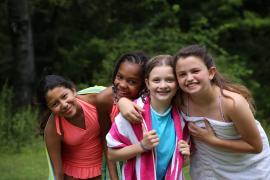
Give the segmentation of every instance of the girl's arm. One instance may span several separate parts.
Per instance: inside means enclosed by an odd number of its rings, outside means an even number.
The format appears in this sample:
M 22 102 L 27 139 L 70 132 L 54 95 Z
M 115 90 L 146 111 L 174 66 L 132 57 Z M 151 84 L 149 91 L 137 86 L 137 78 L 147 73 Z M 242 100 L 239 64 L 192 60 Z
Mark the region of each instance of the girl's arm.
M 134 144 L 126 147 L 117 149 L 109 148 L 108 149 L 108 159 L 111 161 L 116 161 L 127 160 L 132 158 L 144 152 L 144 148 L 143 150 L 139 143 L 138 144 Z
M 159 139 L 155 130 L 153 130 L 146 132 L 146 131 L 143 127 L 144 137 L 139 143 L 130 145 L 125 147 L 116 149 L 108 148 L 108 156 L 109 160 L 113 161 L 126 160 L 130 159 L 146 151 L 148 151 L 152 149 L 158 145 L 159 141 Z
M 129 99 L 124 97 L 123 97 L 121 98 L 120 98 L 117 104 L 120 111 L 124 118 L 128 120 L 129 122 L 134 123 L 138 123 L 142 121 L 142 119 L 141 112 L 145 111 L 138 105 L 134 103 Z
M 109 87 L 97 95 L 96 101 L 96 105 L 98 117 L 99 124 L 101 132 L 101 136 L 104 150 L 106 160 L 109 172 L 110 178 L 110 179 L 114 180 L 118 180 L 118 177 L 116 165 L 115 163 L 108 160 L 108 156 L 106 140 L 106 135 L 110 129 L 112 124 L 111 122 L 110 115 L 112 109 L 113 101 L 113 95 L 111 89 L 111 87 Z
M 54 174 L 56 178 L 56 180 L 62 180 L 64 179 L 64 175 L 62 166 L 61 149 L 61 136 L 57 134 L 55 125 L 55 121 L 52 116 L 49 119 L 45 128 L 44 135 L 44 137 L 49 156 L 51 160 Z
M 78 95 L 77 96 L 78 98 L 92 105 L 96 106 L 97 104 L 97 98 L 98 94 L 96 93 L 88 93 L 90 94 Z
M 228 103 L 227 108 L 227 113 L 229 117 L 235 125 L 236 129 L 241 137 L 239 140 L 227 140 L 216 137 L 208 122 L 205 122 L 207 128 L 203 129 L 198 127 L 191 123 L 190 122 L 189 128 L 190 132 L 193 136 L 193 137 L 205 142 L 212 146 L 224 148 L 230 150 L 234 152 L 249 153 L 260 153 L 262 150 L 262 141 L 260 136 L 259 131 L 256 125 L 254 117 L 251 111 L 247 102 L 241 95 L 236 95 L 232 98 L 235 100 Z

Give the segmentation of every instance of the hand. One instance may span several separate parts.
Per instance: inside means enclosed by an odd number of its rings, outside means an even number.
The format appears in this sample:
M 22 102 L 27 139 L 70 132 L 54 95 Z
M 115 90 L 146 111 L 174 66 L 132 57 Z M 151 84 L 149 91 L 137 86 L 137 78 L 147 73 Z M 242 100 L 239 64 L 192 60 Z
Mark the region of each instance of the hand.
M 193 123 L 188 123 L 188 125 L 189 131 L 193 138 L 197 140 L 202 141 L 209 144 L 211 144 L 218 138 L 215 135 L 213 130 L 208 121 L 205 118 L 204 122 L 205 124 L 205 128 L 202 128 L 197 126 Z
M 118 106 L 120 111 L 124 118 L 128 120 L 131 123 L 137 123 L 141 122 L 143 118 L 141 114 L 144 110 L 138 105 L 130 101 L 129 99 L 125 98 L 120 98 L 120 100 L 118 102 Z
M 182 155 L 186 156 L 190 156 L 190 148 L 187 142 L 183 140 L 180 140 L 178 143 L 178 149 L 181 153 Z
M 147 131 L 144 125 L 142 123 L 143 134 L 143 138 L 140 143 L 141 143 L 142 148 L 145 152 L 145 149 L 150 150 L 157 146 L 159 143 L 159 139 L 157 134 L 155 130 L 153 130 Z

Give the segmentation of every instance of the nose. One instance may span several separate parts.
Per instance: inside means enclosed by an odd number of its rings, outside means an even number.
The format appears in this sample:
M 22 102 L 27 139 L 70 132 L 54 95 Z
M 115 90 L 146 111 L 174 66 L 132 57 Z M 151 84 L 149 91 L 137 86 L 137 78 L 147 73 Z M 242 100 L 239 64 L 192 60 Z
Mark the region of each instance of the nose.
M 125 80 L 121 80 L 119 83 L 119 87 L 122 89 L 125 89 L 127 86 L 127 82 Z
M 61 106 L 64 110 L 68 107 L 68 103 L 66 101 L 62 100 L 60 102 Z
M 187 76 L 187 81 L 192 81 L 193 79 L 193 77 L 191 73 L 188 73 Z
M 166 88 L 168 86 L 167 82 L 162 80 L 160 83 L 160 87 L 162 88 Z

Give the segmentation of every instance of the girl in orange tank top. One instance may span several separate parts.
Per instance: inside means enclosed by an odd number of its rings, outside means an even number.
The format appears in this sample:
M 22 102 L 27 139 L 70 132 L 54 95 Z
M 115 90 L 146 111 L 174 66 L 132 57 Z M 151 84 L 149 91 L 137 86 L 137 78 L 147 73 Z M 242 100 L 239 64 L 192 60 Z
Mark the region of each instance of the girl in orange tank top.
M 101 179 L 102 153 L 102 147 L 99 124 L 97 119 L 96 104 L 96 94 L 76 95 L 76 92 L 74 84 L 61 76 L 53 75 L 47 75 L 40 83 L 38 94 L 38 99 L 42 108 L 51 114 L 47 121 L 44 122 L 44 138 L 51 162 L 52 162 L 53 169 L 56 180 L 69 179 L 71 180 L 76 179 Z

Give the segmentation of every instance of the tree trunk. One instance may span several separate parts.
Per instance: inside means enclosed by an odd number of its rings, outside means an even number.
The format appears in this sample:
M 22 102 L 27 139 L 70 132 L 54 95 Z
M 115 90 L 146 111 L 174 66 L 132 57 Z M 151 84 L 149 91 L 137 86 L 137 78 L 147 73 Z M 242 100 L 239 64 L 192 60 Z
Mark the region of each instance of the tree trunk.
M 19 106 L 26 105 L 30 103 L 32 99 L 33 93 L 33 85 L 35 78 L 34 51 L 33 53 L 33 42 L 31 24 L 30 16 L 29 15 L 28 0 L 8 0 L 9 19 L 9 23 L 11 32 L 11 36 L 13 53 L 14 70 L 13 77 L 13 82 L 15 86 L 15 91 L 16 103 Z

